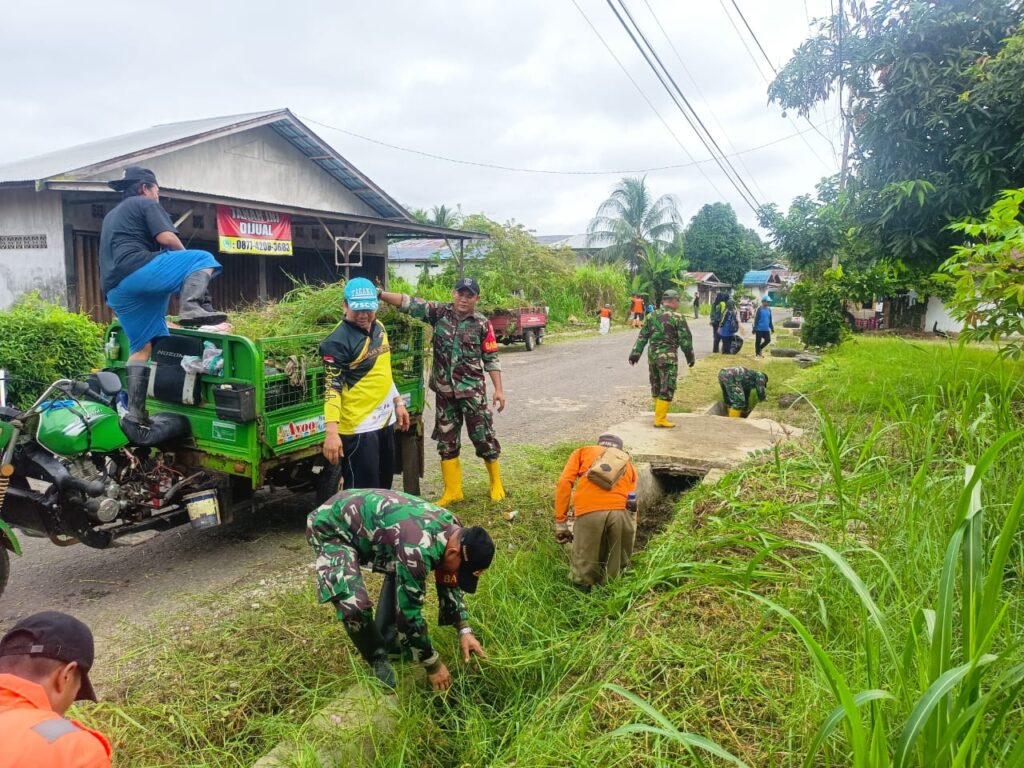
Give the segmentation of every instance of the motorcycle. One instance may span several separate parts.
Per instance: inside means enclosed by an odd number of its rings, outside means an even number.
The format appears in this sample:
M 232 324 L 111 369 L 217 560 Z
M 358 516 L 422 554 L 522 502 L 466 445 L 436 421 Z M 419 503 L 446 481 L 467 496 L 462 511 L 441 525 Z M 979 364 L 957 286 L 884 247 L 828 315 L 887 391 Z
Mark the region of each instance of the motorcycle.
M 116 406 L 122 383 L 116 373 L 102 371 L 77 380 L 62 379 L 52 383 L 26 411 L 0 406 L 0 550 L 0 592 L 7 579 L 8 551 L 21 552 L 11 527 L 31 536 L 45 537 L 60 547 L 80 542 L 93 548 L 105 548 L 127 534 L 176 526 L 189 518 L 183 495 L 217 487 L 218 478 L 204 470 L 193 471 L 176 460 L 174 445 L 189 436 L 189 424 L 186 418 L 172 414 L 156 414 L 150 430 L 134 430 L 121 420 Z M 133 432 L 134 442 L 125 432 Z

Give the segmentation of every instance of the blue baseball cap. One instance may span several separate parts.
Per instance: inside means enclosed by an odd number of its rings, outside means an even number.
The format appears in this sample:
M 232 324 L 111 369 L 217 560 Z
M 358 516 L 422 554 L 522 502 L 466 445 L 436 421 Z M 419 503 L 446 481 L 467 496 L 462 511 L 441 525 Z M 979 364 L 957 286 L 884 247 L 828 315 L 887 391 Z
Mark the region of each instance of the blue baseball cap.
M 375 311 L 379 309 L 379 300 L 376 288 L 371 281 L 365 278 L 355 278 L 348 281 L 345 287 L 344 294 L 345 300 L 349 308 L 355 311 Z

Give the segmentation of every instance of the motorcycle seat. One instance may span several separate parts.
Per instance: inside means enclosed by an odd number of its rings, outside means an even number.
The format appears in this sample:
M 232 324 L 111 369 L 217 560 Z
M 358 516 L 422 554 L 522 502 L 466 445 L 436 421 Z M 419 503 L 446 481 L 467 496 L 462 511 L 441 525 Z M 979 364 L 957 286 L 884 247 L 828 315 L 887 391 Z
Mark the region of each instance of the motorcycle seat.
M 169 413 L 151 413 L 149 426 L 142 426 L 126 419 L 121 419 L 120 424 L 122 430 L 132 444 L 141 447 L 152 447 L 161 445 L 186 438 L 191 435 L 191 424 L 184 415 Z

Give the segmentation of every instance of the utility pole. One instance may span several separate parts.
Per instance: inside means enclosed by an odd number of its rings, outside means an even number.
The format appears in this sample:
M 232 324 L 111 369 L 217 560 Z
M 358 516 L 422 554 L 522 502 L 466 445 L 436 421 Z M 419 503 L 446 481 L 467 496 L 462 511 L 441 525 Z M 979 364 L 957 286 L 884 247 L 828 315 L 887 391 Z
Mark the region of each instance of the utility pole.
M 844 135 L 839 182 L 839 190 L 841 194 L 846 188 L 848 170 L 849 148 L 851 136 L 851 128 L 848 110 L 844 112 L 842 104 L 843 68 L 842 54 L 843 50 L 843 28 L 845 19 L 844 10 L 844 0 L 838 0 L 838 12 L 836 20 L 837 25 L 838 91 L 837 95 Z M 839 255 L 837 250 L 832 256 L 832 270 L 838 269 L 839 264 Z M 852 107 L 852 92 L 847 104 Z

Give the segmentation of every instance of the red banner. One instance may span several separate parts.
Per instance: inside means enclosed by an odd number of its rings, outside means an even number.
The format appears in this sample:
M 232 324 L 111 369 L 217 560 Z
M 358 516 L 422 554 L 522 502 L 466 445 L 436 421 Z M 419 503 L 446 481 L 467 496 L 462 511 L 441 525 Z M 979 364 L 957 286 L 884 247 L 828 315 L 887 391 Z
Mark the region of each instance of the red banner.
M 291 221 L 290 215 L 276 212 L 250 208 L 222 205 L 217 205 L 217 220 L 220 252 L 225 253 L 269 255 L 293 255 Z

